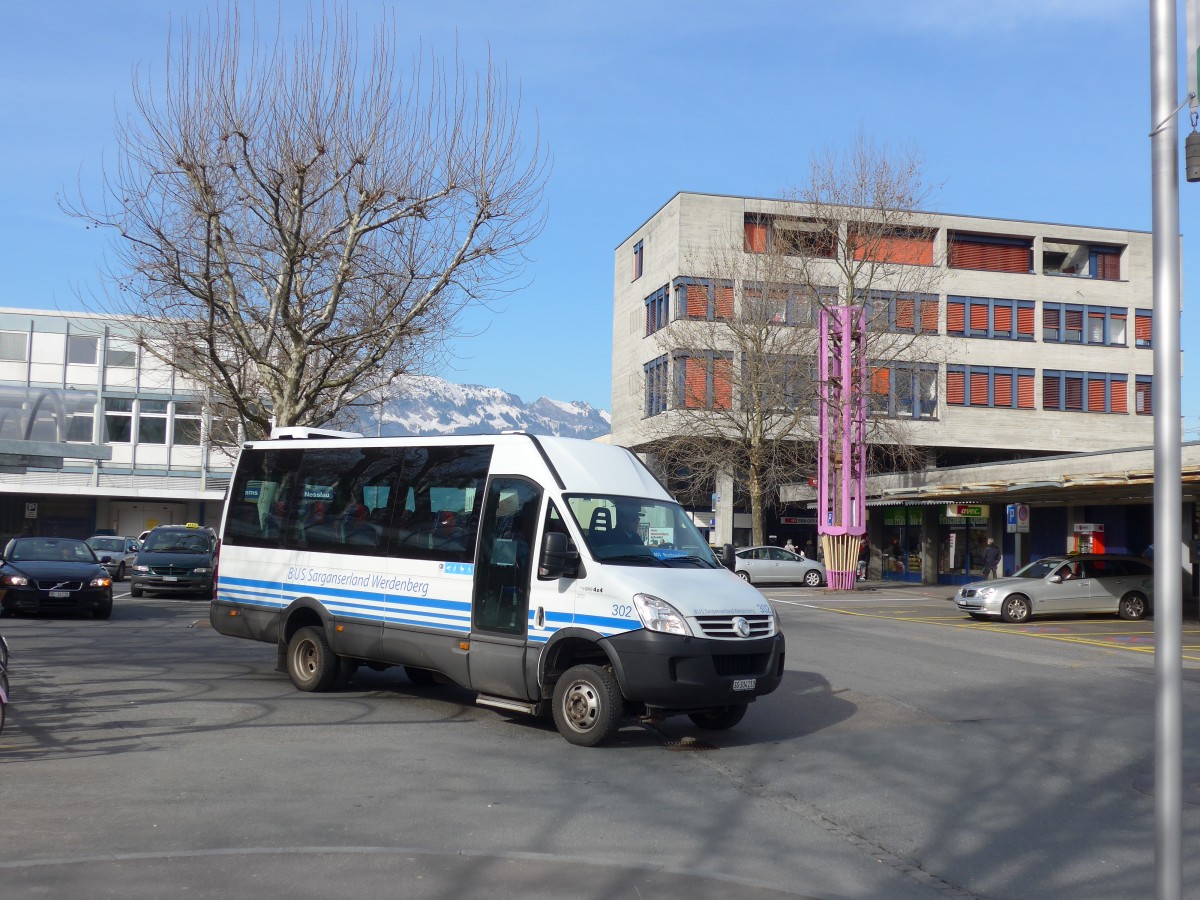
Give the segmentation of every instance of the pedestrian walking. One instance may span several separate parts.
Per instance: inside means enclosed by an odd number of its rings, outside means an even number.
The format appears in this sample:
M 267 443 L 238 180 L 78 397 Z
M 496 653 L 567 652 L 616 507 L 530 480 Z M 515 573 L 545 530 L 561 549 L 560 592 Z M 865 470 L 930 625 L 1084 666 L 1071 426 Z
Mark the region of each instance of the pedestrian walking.
M 990 580 L 997 577 L 998 569 L 1001 558 L 1001 553 L 993 538 L 988 538 L 987 543 L 982 553 L 983 576 L 984 580 Z
M 860 541 L 857 570 L 857 579 L 861 581 L 866 579 L 869 569 L 870 547 L 866 537 L 865 536 L 860 539 Z

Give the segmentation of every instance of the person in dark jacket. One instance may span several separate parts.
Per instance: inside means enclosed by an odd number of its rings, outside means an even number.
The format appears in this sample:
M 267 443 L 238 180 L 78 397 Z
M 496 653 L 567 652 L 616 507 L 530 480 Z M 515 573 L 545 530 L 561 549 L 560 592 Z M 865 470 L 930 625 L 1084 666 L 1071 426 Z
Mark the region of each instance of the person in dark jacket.
M 996 546 L 993 538 L 988 538 L 982 557 L 983 573 L 984 580 L 990 580 L 997 577 L 997 572 L 1001 557 L 1001 553 L 998 547 Z
M 869 571 L 870 550 L 870 546 L 865 536 L 860 539 L 857 570 L 857 577 L 860 581 L 866 579 Z

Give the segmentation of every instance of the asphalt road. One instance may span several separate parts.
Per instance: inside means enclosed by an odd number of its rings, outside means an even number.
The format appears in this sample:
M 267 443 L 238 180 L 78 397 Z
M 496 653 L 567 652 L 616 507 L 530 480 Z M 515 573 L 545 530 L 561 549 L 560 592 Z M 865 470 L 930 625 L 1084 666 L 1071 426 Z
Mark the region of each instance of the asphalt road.
M 0 621 L 13 649 L 10 721 L 0 739 L 0 897 L 11 898 L 515 897 L 1128 898 L 1154 895 L 1153 700 L 1152 625 L 1098 617 L 1040 620 L 1019 628 L 966 620 L 943 599 L 950 592 L 876 587 L 849 596 L 788 588 L 768 589 L 788 634 L 787 673 L 781 690 L 757 703 L 733 732 L 702 732 L 683 717 L 652 727 L 631 724 L 605 748 L 579 749 L 560 739 L 550 723 L 474 707 L 469 693 L 450 687 L 414 688 L 399 671 L 363 672 L 348 689 L 321 695 L 299 694 L 274 667 L 272 647 L 218 636 L 208 628 L 206 603 L 172 598 L 120 598 L 112 620 L 19 618 Z M 1200 885 L 1200 753 L 1195 714 L 1200 706 L 1200 637 L 1186 625 L 1184 885 Z

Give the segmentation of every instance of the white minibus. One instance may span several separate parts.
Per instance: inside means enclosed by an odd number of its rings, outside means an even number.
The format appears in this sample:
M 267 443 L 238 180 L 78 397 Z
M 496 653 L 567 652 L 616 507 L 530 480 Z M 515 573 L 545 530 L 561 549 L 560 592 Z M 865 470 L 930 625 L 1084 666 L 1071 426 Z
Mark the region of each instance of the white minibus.
M 358 667 L 402 666 L 415 685 L 442 679 L 476 692 L 479 704 L 532 714 L 551 713 L 560 733 L 573 744 L 595 746 L 631 718 L 649 721 L 684 713 L 703 729 L 726 729 L 740 721 L 749 702 L 779 686 L 784 666 L 784 637 L 768 600 L 721 565 L 691 520 L 635 454 L 624 448 L 586 441 L 519 434 L 433 438 L 308 437 L 294 429 L 291 436 L 248 443 L 242 448 L 224 509 L 217 584 L 209 619 L 218 633 L 276 644 L 278 665 L 301 691 L 324 691 L 349 680 Z

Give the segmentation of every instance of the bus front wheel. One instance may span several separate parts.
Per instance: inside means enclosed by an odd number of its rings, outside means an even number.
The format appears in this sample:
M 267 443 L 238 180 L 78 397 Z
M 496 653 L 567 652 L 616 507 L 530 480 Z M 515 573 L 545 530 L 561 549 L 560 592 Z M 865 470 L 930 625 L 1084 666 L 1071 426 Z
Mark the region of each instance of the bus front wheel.
M 332 686 L 340 671 L 339 660 L 329 646 L 322 629 L 306 626 L 297 630 L 289 641 L 287 656 L 287 668 L 290 679 L 297 689 L 308 692 L 324 691 Z
M 611 670 L 594 665 L 578 665 L 569 669 L 558 679 L 553 696 L 553 717 L 558 730 L 567 741 L 578 746 L 594 746 L 602 742 L 617 729 L 623 708 L 623 701 L 619 686 Z

